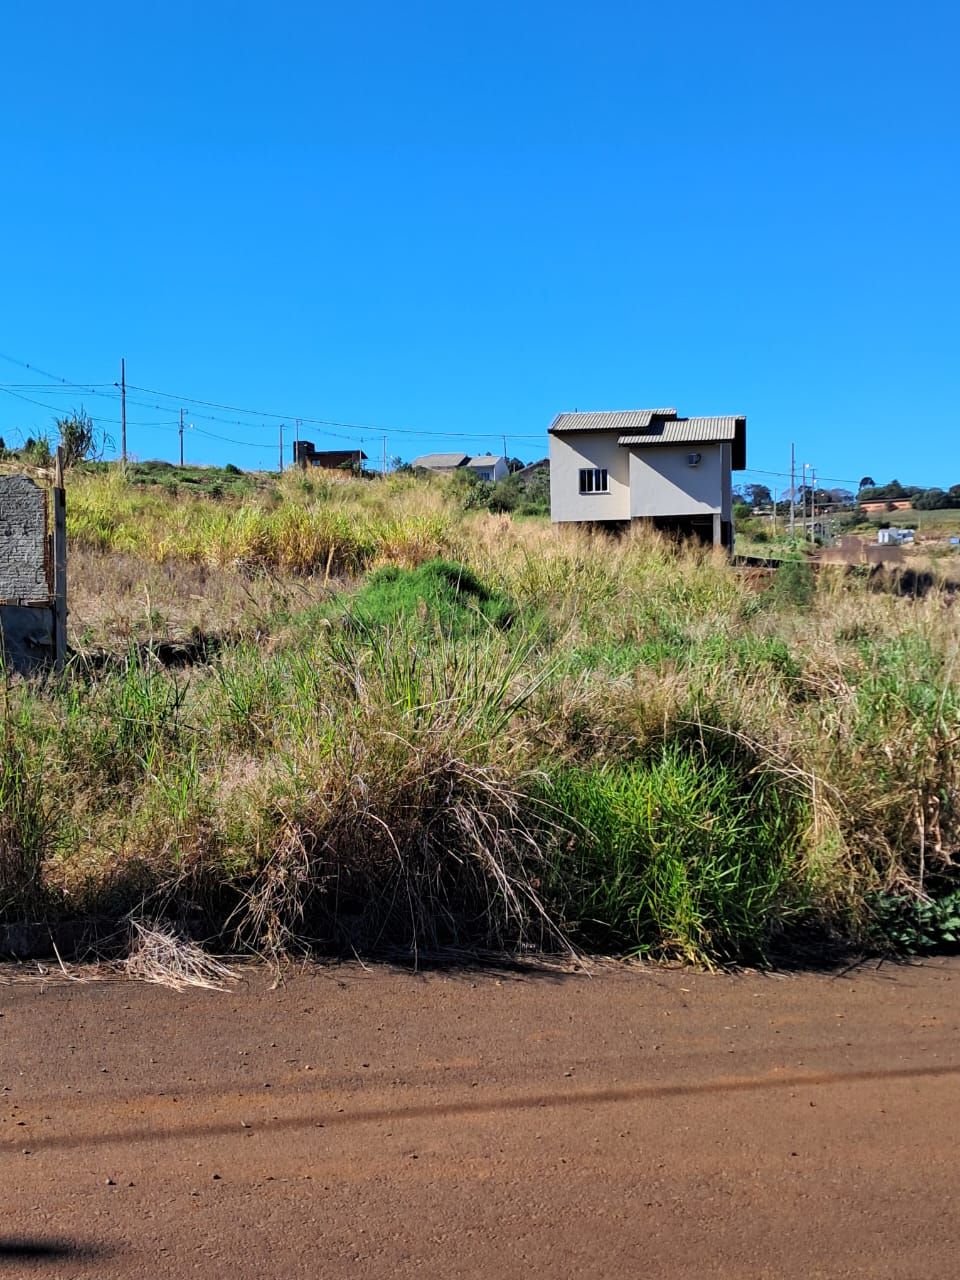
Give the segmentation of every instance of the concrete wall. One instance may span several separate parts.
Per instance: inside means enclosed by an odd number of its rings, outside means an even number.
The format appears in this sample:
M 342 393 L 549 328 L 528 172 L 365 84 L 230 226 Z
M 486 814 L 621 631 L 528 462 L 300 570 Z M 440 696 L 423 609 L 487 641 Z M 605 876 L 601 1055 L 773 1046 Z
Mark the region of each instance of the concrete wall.
M 730 445 L 697 444 L 677 446 L 643 446 L 621 450 L 629 455 L 630 517 L 666 517 L 720 514 L 724 520 L 729 520 L 731 487 L 729 465 L 724 465 L 724 451 L 729 456 Z M 694 467 L 688 463 L 689 456 L 695 452 L 701 454 L 701 461 Z
M 47 581 L 46 494 L 29 477 L 18 475 L 0 477 L 0 600 L 11 602 L 40 602 L 49 598 L 51 584 Z
M 65 497 L 62 485 L 62 455 L 58 450 L 57 463 L 58 485 L 47 493 L 25 475 L 0 475 L 0 665 L 4 670 L 28 674 L 53 664 L 58 670 L 66 656 L 66 548 Z M 48 522 L 53 528 L 48 537 Z
M 620 521 L 630 519 L 629 452 L 617 444 L 619 432 L 572 432 L 562 435 L 550 434 L 550 467 L 551 517 L 554 522 L 579 521 Z M 607 468 L 609 493 L 581 495 L 579 491 L 579 470 L 586 467 Z
M 12 605 L 0 605 L 0 660 L 6 670 L 26 674 L 52 664 L 54 659 L 54 612 L 52 608 L 35 607 L 31 608 Z

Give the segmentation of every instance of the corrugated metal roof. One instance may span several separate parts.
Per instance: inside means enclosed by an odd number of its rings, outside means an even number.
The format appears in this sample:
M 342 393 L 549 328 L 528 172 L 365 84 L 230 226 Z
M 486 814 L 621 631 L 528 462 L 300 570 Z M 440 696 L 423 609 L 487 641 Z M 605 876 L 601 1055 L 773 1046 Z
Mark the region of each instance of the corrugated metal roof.
M 464 453 L 432 453 L 415 458 L 411 465 L 415 467 L 432 468 L 454 468 L 465 464 L 471 459 Z
M 653 422 L 645 431 L 633 432 L 620 436 L 619 444 L 623 446 L 652 444 L 707 443 L 733 440 L 736 434 L 738 420 L 743 423 L 745 419 L 734 416 L 702 417 Z
M 663 421 L 654 421 L 645 431 L 631 431 L 620 436 L 618 442 L 622 446 L 647 446 L 727 442 L 732 442 L 731 465 L 733 470 L 743 470 L 746 465 L 746 416 L 701 417 Z
M 622 431 L 641 430 L 647 427 L 656 419 L 675 419 L 678 410 L 671 408 L 622 411 L 611 411 L 558 414 L 548 429 L 548 432 L 569 431 L 616 430 Z
M 471 467 L 476 466 L 491 466 L 502 460 L 507 461 L 502 455 L 479 455 L 471 458 L 467 465 Z

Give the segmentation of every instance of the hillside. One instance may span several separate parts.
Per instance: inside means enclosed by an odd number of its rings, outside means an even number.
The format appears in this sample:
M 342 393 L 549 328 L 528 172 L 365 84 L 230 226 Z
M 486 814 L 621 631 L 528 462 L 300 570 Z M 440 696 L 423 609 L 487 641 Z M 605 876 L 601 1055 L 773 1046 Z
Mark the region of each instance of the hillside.
M 280 951 L 306 940 L 329 951 L 424 953 L 438 948 L 580 948 L 710 963 L 864 946 L 920 948 L 952 937 L 958 821 L 959 626 L 949 590 L 904 598 L 870 575 L 791 564 L 767 576 L 746 576 L 719 557 L 635 533 L 616 538 L 527 519 L 464 510 L 463 495 L 446 482 L 397 475 L 385 481 L 304 474 L 192 486 L 109 470 L 69 474 L 68 502 L 71 669 L 59 683 L 7 682 L 0 777 L 0 916 L 6 920 L 86 914 L 162 916 L 223 946 Z

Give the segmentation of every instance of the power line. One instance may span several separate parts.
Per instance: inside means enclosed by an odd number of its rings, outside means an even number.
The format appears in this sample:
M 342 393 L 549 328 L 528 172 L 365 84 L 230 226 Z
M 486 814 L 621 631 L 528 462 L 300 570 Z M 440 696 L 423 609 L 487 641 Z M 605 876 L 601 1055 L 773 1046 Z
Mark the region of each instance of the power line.
M 254 448 L 262 450 L 268 449 L 272 446 L 264 442 L 256 441 L 244 441 L 231 438 L 204 430 L 204 429 L 193 427 L 191 423 L 191 428 L 196 434 L 223 442 L 229 443 L 243 447 Z
M 145 394 L 192 405 L 255 417 L 272 419 L 277 422 L 298 419 L 301 423 L 355 433 L 380 434 L 386 433 L 448 439 L 452 436 L 460 438 L 489 439 L 490 431 L 435 431 L 409 427 L 395 427 L 307 417 L 301 414 L 279 413 L 243 407 L 139 386 L 127 382 L 127 388 Z M 0 358 L 47 378 L 65 388 L 85 391 L 89 394 L 115 400 L 123 398 L 118 383 L 78 383 L 0 352 Z M 172 412 L 172 406 L 136 401 L 127 396 L 128 403 L 160 412 Z M 542 434 L 517 435 L 511 433 L 512 438 L 525 441 L 542 440 Z M 208 421 L 221 422 L 231 421 L 218 416 L 193 413 L 192 417 L 201 417 Z M 246 429 L 254 429 L 254 425 L 233 420 L 231 424 Z M 351 436 L 339 436 L 336 431 L 327 430 L 325 434 L 338 438 L 349 440 Z M 24 389 L 39 389 L 41 384 L 24 385 Z M 10 388 L 20 389 L 18 384 L 10 384 Z
M 339 421 L 300 417 L 299 422 L 325 427 L 324 435 L 348 442 L 354 441 L 356 435 L 385 434 L 388 430 L 406 434 L 448 439 L 455 437 L 489 439 L 490 432 L 442 432 L 408 428 L 382 428 L 361 424 L 344 423 Z M 193 411 L 190 416 L 206 421 L 236 426 L 245 429 L 273 433 L 273 427 L 266 424 L 248 423 L 220 415 Z M 117 402 L 121 400 L 119 384 L 115 383 L 69 384 L 69 388 L 84 390 L 95 396 Z M 290 415 L 269 415 L 264 411 L 243 409 L 233 406 L 220 406 L 215 403 L 182 396 L 183 401 L 263 417 L 273 417 L 277 422 L 286 420 Z M 127 404 L 163 413 L 172 411 L 170 405 L 136 399 L 127 394 Z M 144 393 L 178 399 L 173 394 L 138 387 L 128 382 L 127 389 L 133 388 Z M 527 441 L 540 440 L 542 435 L 516 435 L 510 438 Z M 18 384 L 1 384 L 0 390 L 7 389 Z M 330 430 L 330 426 L 339 427 L 340 431 Z M 60 390 L 60 387 L 49 387 L 50 391 Z M 347 436 L 344 431 L 355 433 Z M 239 441 L 242 445 L 251 442 Z M 110 419 L 117 423 L 121 419 Z
M 170 393 L 161 390 L 142 387 L 128 382 L 129 388 L 145 394 L 154 395 L 205 407 L 252 416 L 272 419 L 278 422 L 294 419 L 303 424 L 340 428 L 346 430 L 371 434 L 395 433 L 448 438 L 452 435 L 488 439 L 491 431 L 472 431 L 440 432 L 408 427 L 403 428 L 377 424 L 364 424 L 308 417 L 304 415 L 260 410 Z M 540 435 L 516 435 L 511 432 L 511 438 L 527 440 L 540 439 Z
M 77 390 L 84 391 L 89 391 L 94 394 L 100 394 L 95 389 L 99 387 L 112 387 L 116 384 L 112 383 L 72 383 L 52 386 L 46 383 L 4 383 L 0 385 L 7 389 L 20 390 L 41 390 L 47 393 L 72 393 Z
M 57 414 L 62 414 L 64 410 L 64 405 L 53 405 L 45 403 L 12 390 L 6 386 L 0 386 L 1 391 L 20 400 L 46 409 Z M 165 424 L 143 421 L 129 422 L 128 425 L 146 426 L 151 427 L 155 426 L 160 427 Z M 96 420 L 114 425 L 119 424 L 121 419 L 98 416 Z
M 21 361 L 4 353 L 0 353 L 0 358 L 21 368 L 32 371 L 55 382 L 69 386 L 79 387 L 83 384 L 72 383 L 70 380 L 44 370 L 36 365 Z M 96 384 L 99 385 L 110 385 L 108 384 Z
M 764 470 L 752 468 L 743 468 L 745 474 L 771 476 L 790 479 L 790 472 L 784 472 Z M 859 481 L 847 478 L 843 478 L 824 476 L 820 476 L 821 481 L 827 481 L 838 484 L 847 484 L 855 486 L 859 485 Z
M 127 383 L 126 388 L 147 395 L 209 409 L 272 420 L 277 423 L 294 420 L 301 424 L 325 428 L 324 434 L 333 438 L 350 441 L 353 437 L 339 432 L 360 433 L 362 444 L 364 435 L 398 434 L 431 438 L 490 439 L 490 431 L 436 431 L 417 428 L 364 424 L 256 409 L 153 389 Z M 43 388 L 49 391 L 74 390 L 115 401 L 122 400 L 122 391 L 118 383 L 77 383 L 1 352 L 0 358 L 49 379 L 58 386 Z M 196 411 L 191 416 L 209 422 L 235 426 L 247 431 L 273 432 L 273 427 Z M 43 384 L 12 384 L 0 384 L 1 391 L 54 412 L 61 412 L 62 407 L 45 404 L 22 394 L 23 390 L 41 389 Z M 270 448 L 270 441 L 241 440 L 193 427 L 198 434 L 227 443 L 250 448 Z M 172 406 L 132 399 L 128 394 L 126 403 L 161 413 L 172 412 Z M 789 479 L 789 473 L 747 467 L 745 474 Z M 857 486 L 859 481 L 848 478 L 822 476 L 821 482 Z M 511 434 L 511 438 L 526 442 L 543 440 L 543 434 Z M 162 422 L 131 422 L 127 424 L 165 429 L 169 419 Z M 103 422 L 120 423 L 123 418 L 100 418 Z

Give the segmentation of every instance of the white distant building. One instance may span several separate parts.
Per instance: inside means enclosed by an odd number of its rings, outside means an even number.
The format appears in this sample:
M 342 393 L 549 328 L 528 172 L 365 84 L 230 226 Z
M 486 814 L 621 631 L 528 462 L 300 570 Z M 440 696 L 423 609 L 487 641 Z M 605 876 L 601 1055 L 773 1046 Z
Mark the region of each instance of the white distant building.
M 878 545 L 912 545 L 915 541 L 915 530 L 892 527 L 878 530 L 877 541 Z
M 598 522 L 616 524 L 644 518 L 657 527 L 691 534 L 733 551 L 732 471 L 746 468 L 746 418 L 742 416 L 679 418 L 675 409 L 644 410 L 559 414 L 549 428 L 552 521 L 559 522 Z
M 481 455 L 470 459 L 466 465 L 468 470 L 477 475 L 478 479 L 490 482 L 495 482 L 509 475 L 509 466 L 506 458 L 500 455 Z

